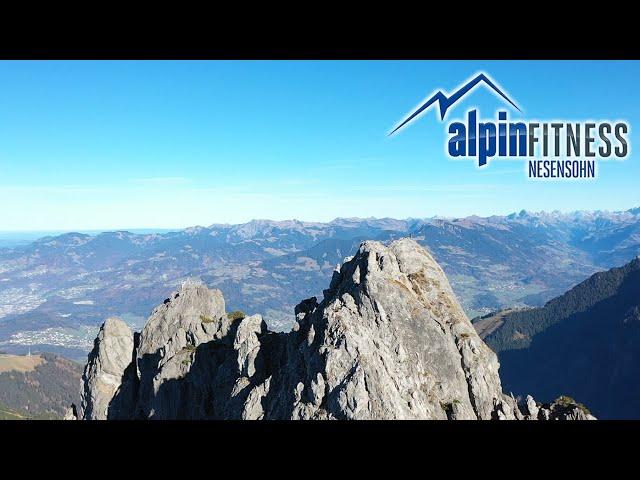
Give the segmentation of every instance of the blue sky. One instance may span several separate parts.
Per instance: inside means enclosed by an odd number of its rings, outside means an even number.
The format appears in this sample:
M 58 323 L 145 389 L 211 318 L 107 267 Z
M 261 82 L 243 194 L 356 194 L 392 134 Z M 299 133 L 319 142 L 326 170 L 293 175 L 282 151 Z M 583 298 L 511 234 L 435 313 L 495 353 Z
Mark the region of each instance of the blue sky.
M 259 218 L 327 221 L 339 216 L 413 217 L 503 214 L 519 210 L 625 209 L 640 206 L 640 166 L 633 153 L 628 160 L 602 162 L 596 181 L 543 183 L 527 180 L 523 161 L 496 161 L 479 170 L 472 161 L 449 161 L 444 155 L 445 129 L 434 109 L 390 138 L 385 134 L 435 88 L 451 89 L 477 71 L 486 71 L 515 99 L 528 119 L 624 119 L 630 122 L 632 152 L 640 129 L 640 100 L 637 92 L 640 74 L 639 62 L 319 61 L 129 62 L 22 62 L 0 61 L 0 222 L 0 230 L 82 230 L 135 228 L 173 228 L 220 223 L 237 223 Z M 484 88 L 478 88 L 453 108 L 447 120 L 460 118 L 468 107 L 477 106 L 484 117 L 492 116 L 500 102 Z

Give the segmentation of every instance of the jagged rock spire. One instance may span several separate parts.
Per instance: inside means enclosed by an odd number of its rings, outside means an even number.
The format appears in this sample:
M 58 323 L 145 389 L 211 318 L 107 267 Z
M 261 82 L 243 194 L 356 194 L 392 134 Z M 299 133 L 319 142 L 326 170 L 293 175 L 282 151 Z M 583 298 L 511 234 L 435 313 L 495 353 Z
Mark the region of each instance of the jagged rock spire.
M 121 320 L 117 318 L 109 318 L 103 324 L 94 343 L 94 347 L 88 357 L 88 361 L 82 377 L 81 401 L 77 414 L 78 418 L 90 420 L 94 419 L 101 420 L 108 418 L 110 403 L 118 390 L 121 386 L 125 371 L 132 363 L 134 347 L 134 336 L 129 327 Z
M 113 319 L 106 322 L 98 336 L 83 378 L 83 394 L 79 418 L 300 419 L 484 419 L 577 418 L 582 416 L 568 404 L 556 409 L 545 408 L 529 398 L 521 410 L 513 398 L 502 393 L 496 356 L 478 336 L 455 297 L 443 271 L 427 251 L 411 239 L 401 239 L 386 246 L 378 242 L 366 242 L 335 273 L 321 303 L 314 298 L 303 301 L 295 309 L 297 321 L 291 333 L 271 333 L 259 315 L 236 319 L 226 315 L 222 293 L 189 281 L 154 311 L 138 338 Z M 113 361 L 105 360 L 113 353 Z

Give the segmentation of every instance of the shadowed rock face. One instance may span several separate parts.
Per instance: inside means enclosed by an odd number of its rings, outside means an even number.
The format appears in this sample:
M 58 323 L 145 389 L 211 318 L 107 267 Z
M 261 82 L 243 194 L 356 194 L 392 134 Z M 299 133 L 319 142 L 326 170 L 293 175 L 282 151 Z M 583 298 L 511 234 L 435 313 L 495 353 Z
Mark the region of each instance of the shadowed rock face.
M 587 415 L 565 402 L 562 412 L 540 405 L 529 397 L 521 412 L 514 399 L 502 393 L 496 356 L 480 339 L 458 303 L 443 272 L 427 251 L 413 241 L 405 238 L 386 246 L 378 242 L 363 242 L 355 256 L 339 267 L 319 304 L 314 298 L 303 301 L 295 309 L 297 322 L 288 334 L 270 332 L 259 315 L 233 320 L 227 317 L 221 292 L 190 282 L 155 310 L 138 338 L 108 320 L 97 338 L 83 377 L 83 396 L 77 417 L 87 419 L 109 418 L 202 419 L 475 419 L 574 418 Z M 109 349 L 117 349 L 115 365 L 102 361 Z
M 226 317 L 224 300 L 219 290 L 209 290 L 206 286 L 195 283 L 185 283 L 180 292 L 175 293 L 161 305 L 155 309 L 141 333 L 139 346 L 136 350 L 136 362 L 139 381 L 139 390 L 135 415 L 143 418 L 157 416 L 164 418 L 179 418 L 178 405 L 183 395 L 183 388 L 178 381 L 186 376 L 191 367 L 192 355 L 198 345 L 204 344 L 227 335 L 230 323 Z

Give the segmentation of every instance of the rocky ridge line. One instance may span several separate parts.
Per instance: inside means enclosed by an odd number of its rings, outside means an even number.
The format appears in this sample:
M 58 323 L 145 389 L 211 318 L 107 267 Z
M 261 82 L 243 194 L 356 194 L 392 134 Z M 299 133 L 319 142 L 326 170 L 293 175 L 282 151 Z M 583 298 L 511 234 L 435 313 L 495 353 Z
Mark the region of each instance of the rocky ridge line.
M 111 319 L 104 323 L 84 371 L 80 408 L 68 416 L 84 419 L 521 419 L 593 419 L 578 404 L 540 405 L 530 397 L 521 405 L 502 392 L 496 356 L 478 336 L 455 297 L 443 271 L 427 251 L 411 239 L 401 239 L 386 246 L 378 242 L 364 242 L 355 255 L 336 270 L 320 304 L 315 297 L 302 302 L 295 308 L 296 322 L 291 333 L 270 332 L 259 314 L 239 319 L 227 316 L 221 292 L 190 281 L 155 309 L 141 333 L 133 334 L 123 322 Z

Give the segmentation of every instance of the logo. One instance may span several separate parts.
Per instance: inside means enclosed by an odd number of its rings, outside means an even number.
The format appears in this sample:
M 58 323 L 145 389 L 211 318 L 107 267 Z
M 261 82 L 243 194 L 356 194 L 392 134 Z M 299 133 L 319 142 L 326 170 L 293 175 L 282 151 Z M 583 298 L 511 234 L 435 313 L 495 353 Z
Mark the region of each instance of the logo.
M 498 109 L 492 119 L 481 119 L 478 107 L 467 110 L 464 120 L 458 119 L 448 123 L 446 130 L 448 136 L 445 146 L 446 155 L 451 159 L 471 159 L 476 161 L 479 168 L 485 168 L 492 159 L 515 160 L 526 160 L 528 177 L 534 179 L 592 179 L 596 177 L 597 161 L 611 159 L 625 160 L 631 151 L 628 136 L 631 129 L 626 121 L 568 121 L 560 120 L 544 121 L 519 119 L 515 121 L 510 120 L 506 109 Z M 439 111 L 440 121 L 443 122 L 455 104 L 479 86 L 483 86 L 493 93 L 499 101 L 517 114 L 524 113 L 514 100 L 492 79 L 485 73 L 480 72 L 448 94 L 439 89 L 389 132 L 389 137 L 407 126 L 435 105 Z

